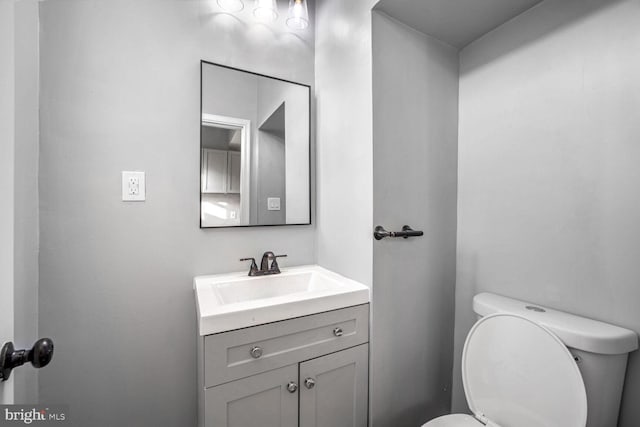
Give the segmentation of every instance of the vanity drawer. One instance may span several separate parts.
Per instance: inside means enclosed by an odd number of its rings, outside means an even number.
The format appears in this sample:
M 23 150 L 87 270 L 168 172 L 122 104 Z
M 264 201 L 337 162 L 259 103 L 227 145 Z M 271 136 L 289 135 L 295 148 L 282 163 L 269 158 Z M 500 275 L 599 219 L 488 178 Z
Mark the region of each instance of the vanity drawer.
M 357 306 L 311 315 L 208 336 L 204 336 L 204 366 L 205 388 L 214 386 L 248 376 L 282 367 L 368 342 L 369 303 Z

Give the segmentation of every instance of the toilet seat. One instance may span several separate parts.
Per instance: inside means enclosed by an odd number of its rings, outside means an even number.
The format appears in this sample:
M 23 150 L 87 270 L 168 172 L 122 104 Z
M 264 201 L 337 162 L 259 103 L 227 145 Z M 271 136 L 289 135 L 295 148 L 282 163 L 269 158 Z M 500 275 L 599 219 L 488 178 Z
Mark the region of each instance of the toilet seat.
M 462 360 L 462 375 L 466 398 L 474 417 L 463 418 L 459 415 L 448 415 L 428 422 L 424 427 L 479 427 L 483 425 L 501 427 L 585 427 L 587 416 L 587 399 L 583 379 L 571 353 L 557 336 L 541 325 L 518 315 L 500 313 L 482 318 L 472 328 L 465 343 Z

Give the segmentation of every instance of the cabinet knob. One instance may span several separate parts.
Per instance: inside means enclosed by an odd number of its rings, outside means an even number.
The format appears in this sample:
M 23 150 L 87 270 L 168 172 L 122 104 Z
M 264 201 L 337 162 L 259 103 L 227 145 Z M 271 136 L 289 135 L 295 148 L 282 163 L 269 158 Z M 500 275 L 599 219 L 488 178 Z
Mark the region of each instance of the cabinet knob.
M 311 378 L 307 378 L 304 380 L 304 384 L 307 389 L 311 389 L 314 388 L 315 384 L 315 380 Z
M 337 327 L 333 329 L 333 334 L 337 337 L 339 337 L 343 335 L 343 329 L 339 327 Z
M 295 382 L 291 382 L 287 384 L 287 389 L 290 393 L 294 393 L 297 391 L 298 387 L 298 386 Z
M 256 359 L 260 358 L 263 354 L 263 352 L 262 348 L 258 346 L 255 346 L 251 348 L 250 353 L 253 358 Z

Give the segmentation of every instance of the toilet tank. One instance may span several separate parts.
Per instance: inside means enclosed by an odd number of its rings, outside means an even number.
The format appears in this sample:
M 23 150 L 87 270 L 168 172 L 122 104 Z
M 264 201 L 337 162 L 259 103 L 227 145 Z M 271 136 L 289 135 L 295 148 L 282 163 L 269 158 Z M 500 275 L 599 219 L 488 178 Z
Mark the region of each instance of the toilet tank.
M 473 310 L 480 318 L 495 313 L 510 313 L 523 316 L 544 326 L 557 335 L 565 344 L 573 355 L 582 375 L 587 393 L 588 413 L 587 427 L 611 427 L 617 424 L 627 364 L 628 354 L 638 349 L 638 335 L 630 330 L 602 322 L 551 309 L 535 304 L 489 293 L 482 293 L 475 296 L 473 302 Z

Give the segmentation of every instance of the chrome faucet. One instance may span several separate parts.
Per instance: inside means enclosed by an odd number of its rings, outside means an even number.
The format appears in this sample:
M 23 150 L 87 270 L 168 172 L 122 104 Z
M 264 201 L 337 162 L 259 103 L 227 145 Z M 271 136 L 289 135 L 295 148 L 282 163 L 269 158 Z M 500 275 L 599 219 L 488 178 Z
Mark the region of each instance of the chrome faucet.
M 272 251 L 268 251 L 263 254 L 259 270 L 256 263 L 255 258 L 243 258 L 239 261 L 252 261 L 249 273 L 247 274 L 250 276 L 260 276 L 277 274 L 281 273 L 279 266 L 277 262 L 277 258 L 283 257 L 287 257 L 287 255 L 275 255 Z M 271 265 L 269 267 L 269 261 L 271 261 Z

